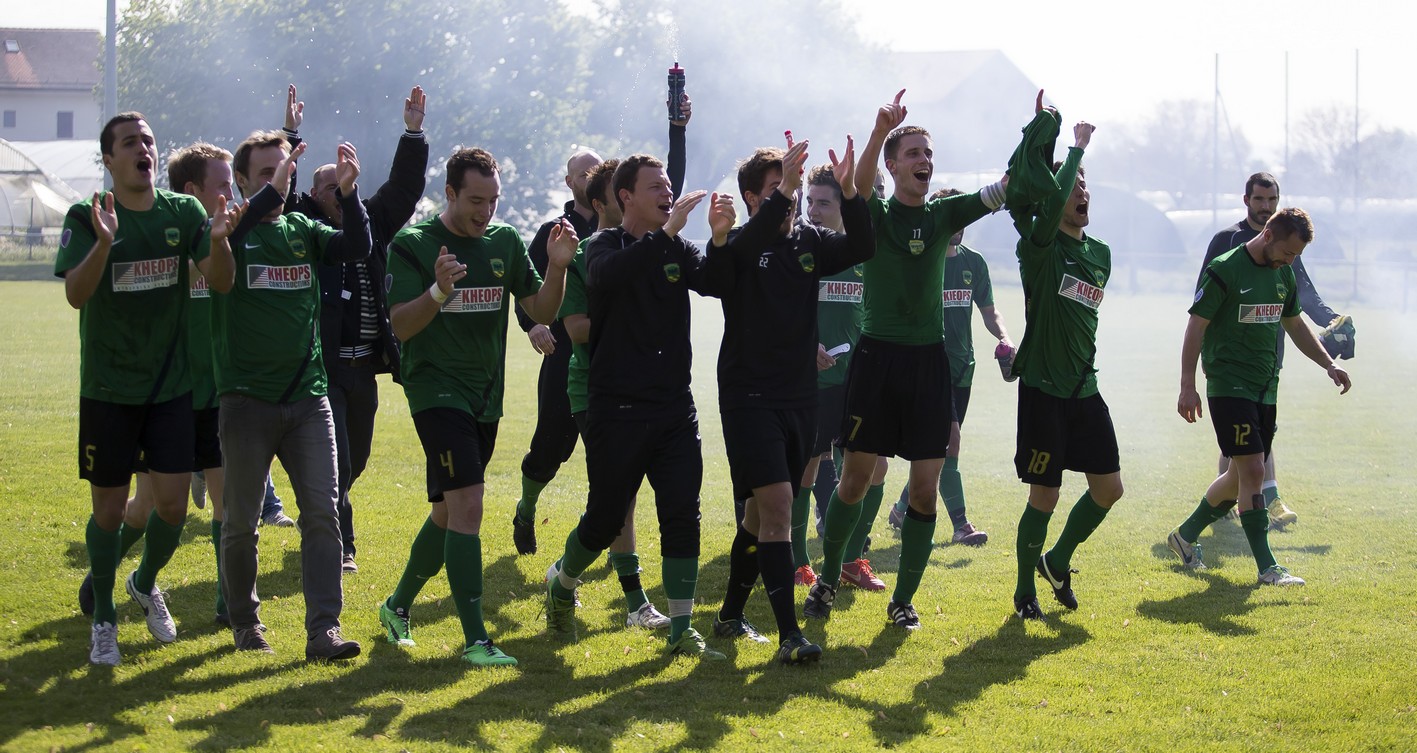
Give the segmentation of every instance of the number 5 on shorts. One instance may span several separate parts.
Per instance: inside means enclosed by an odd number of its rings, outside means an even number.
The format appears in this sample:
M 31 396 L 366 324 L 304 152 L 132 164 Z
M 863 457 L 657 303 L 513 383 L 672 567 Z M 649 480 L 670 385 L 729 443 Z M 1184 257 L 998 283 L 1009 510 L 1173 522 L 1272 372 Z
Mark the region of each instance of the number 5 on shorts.
M 1028 467 L 1028 473 L 1036 475 L 1042 475 L 1046 473 L 1048 465 L 1051 459 L 1051 453 L 1033 449 L 1031 452 L 1031 458 Z

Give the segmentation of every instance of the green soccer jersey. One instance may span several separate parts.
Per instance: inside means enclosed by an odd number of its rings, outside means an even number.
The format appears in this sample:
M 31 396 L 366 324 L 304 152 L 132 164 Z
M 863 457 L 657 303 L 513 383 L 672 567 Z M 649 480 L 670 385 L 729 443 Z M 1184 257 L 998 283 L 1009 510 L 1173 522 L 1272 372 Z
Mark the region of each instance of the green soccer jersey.
M 1041 219 L 1037 230 L 1020 239 L 1017 250 L 1025 296 L 1026 329 L 1013 366 L 1024 384 L 1056 397 L 1086 397 L 1098 392 L 1094 367 L 1098 316 L 1110 270 L 1111 249 L 1101 240 L 1086 235 L 1079 241 L 1057 229 L 1065 198 L 1071 193 L 1083 152 L 1078 148 L 1070 148 L 1068 157 L 1058 174 L 1059 192 L 1049 204 L 1046 217 Z
M 558 313 L 558 320 L 577 314 L 588 315 L 588 305 L 584 268 L 584 250 L 589 240 L 587 237 L 580 242 L 578 251 L 571 264 L 567 267 L 565 289 L 562 305 Z M 573 343 L 571 356 L 568 367 L 567 394 L 572 414 L 588 410 L 588 385 L 589 351 L 588 343 Z
M 214 292 L 211 304 L 211 330 L 213 359 L 217 393 L 243 395 L 271 403 L 291 402 L 328 393 L 319 335 L 320 289 L 314 266 L 323 258 L 327 245 L 338 231 L 298 213 L 288 213 L 271 222 L 261 222 L 233 244 L 234 282 L 229 293 Z M 209 254 L 209 244 L 202 244 L 200 259 Z
M 80 396 L 117 404 L 143 404 L 168 401 L 191 390 L 188 356 L 187 317 L 188 261 L 195 247 L 202 245 L 206 214 L 194 197 L 156 189 L 153 206 L 145 211 L 131 211 L 115 200 L 114 205 L 118 226 L 100 282 L 79 313 L 80 353 Z M 86 259 L 97 240 L 91 218 L 91 199 L 73 205 L 65 218 L 54 274 L 61 278 Z
M 494 422 L 502 416 L 508 310 L 515 300 L 536 294 L 542 282 L 528 256 L 525 245 L 517 231 L 509 225 L 493 222 L 481 239 L 455 235 L 436 216 L 400 231 L 395 237 L 389 263 L 389 307 L 417 299 L 436 281 L 433 271 L 442 246 L 468 268 L 432 322 L 404 342 L 401 359 L 402 381 L 411 414 L 437 407 L 466 411 L 481 421 Z
M 1238 397 L 1268 404 L 1276 403 L 1279 371 L 1274 344 L 1279 336 L 1282 318 L 1299 316 L 1301 310 L 1298 302 L 1296 276 L 1291 266 L 1275 269 L 1255 263 L 1243 245 L 1217 257 L 1207 266 L 1189 313 L 1209 321 L 1202 342 L 1202 365 L 1207 378 L 1207 397 Z
M 976 304 L 980 309 L 994 305 L 991 281 L 987 264 L 981 255 L 961 244 L 955 256 L 946 258 L 943 292 L 945 347 L 950 363 L 952 384 L 961 387 L 971 387 L 975 368 L 972 338 L 972 309 Z
M 829 351 L 848 343 L 854 350 L 861 332 L 863 311 L 864 273 L 863 265 L 859 264 L 836 275 L 819 280 L 818 307 L 818 341 Z M 828 370 L 818 371 L 818 389 L 844 384 L 851 352 L 836 355 L 836 364 Z
M 197 411 L 217 407 L 217 396 L 213 358 L 211 327 L 211 291 L 207 280 L 198 272 L 189 270 L 190 280 L 188 310 L 188 348 L 192 390 L 193 408 Z
M 895 199 L 885 200 L 874 194 L 868 203 L 877 240 L 877 252 L 871 260 L 864 262 L 864 298 L 863 333 L 879 340 L 911 345 L 938 343 L 945 339 L 941 296 L 947 243 L 958 232 L 990 212 L 977 193 L 932 199 L 919 207 L 906 206 Z

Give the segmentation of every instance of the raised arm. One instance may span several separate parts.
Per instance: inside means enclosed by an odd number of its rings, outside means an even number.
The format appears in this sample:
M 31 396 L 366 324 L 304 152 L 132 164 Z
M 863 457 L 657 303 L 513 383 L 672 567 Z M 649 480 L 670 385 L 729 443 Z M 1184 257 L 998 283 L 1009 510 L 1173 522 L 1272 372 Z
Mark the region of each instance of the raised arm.
M 666 171 L 671 183 L 671 189 L 675 197 L 679 197 L 682 193 L 685 181 L 686 167 L 686 128 L 692 114 L 692 102 L 686 92 L 681 98 L 681 109 L 684 116 L 682 120 L 670 121 L 669 130 L 669 144 Z
M 304 103 L 298 99 L 296 86 L 292 83 L 288 87 L 282 131 L 293 154 L 304 141 L 299 135 L 299 128 L 303 121 L 303 113 Z M 287 190 L 283 191 L 284 208 L 282 213 L 288 213 L 299 209 L 299 193 L 296 189 L 297 182 L 294 169 L 292 168 Z
M 549 326 L 555 319 L 564 297 L 565 288 L 566 268 L 575 257 L 579 241 L 574 229 L 567 220 L 563 219 L 551 229 L 547 246 L 547 258 L 546 273 L 541 286 L 535 294 L 518 299 L 520 306 L 536 323 Z
M 881 107 L 878 111 L 875 123 L 867 142 L 860 155 L 855 174 L 855 192 L 869 198 L 874 190 L 874 183 L 879 166 L 880 154 L 887 136 L 904 121 L 908 109 L 899 104 L 906 90 L 902 89 L 895 96 L 893 102 Z
M 354 144 L 339 144 L 339 152 L 335 162 L 335 176 L 339 181 L 339 191 L 336 195 L 342 215 L 343 227 L 331 237 L 329 243 L 325 245 L 325 259 L 335 262 L 357 261 L 366 257 L 374 243 L 369 233 L 369 216 L 364 210 L 364 202 L 359 200 L 359 186 L 354 182 L 359 176 L 359 157 L 354 150 Z
M 1084 151 L 1090 141 L 1090 137 L 1095 128 L 1088 123 L 1080 122 L 1074 126 L 1075 145 L 1069 148 L 1067 156 L 1056 177 L 1059 187 L 1059 192 L 1046 202 L 1043 214 L 1036 219 L 1028 240 L 1032 245 L 1042 248 L 1051 246 L 1058 231 L 1068 198 L 1074 188 Z
M 426 105 L 426 96 L 420 86 L 415 86 L 405 101 L 404 112 L 405 131 L 398 141 L 388 178 L 366 202 L 371 226 L 378 229 L 381 237 L 389 238 L 410 220 L 426 187 L 426 177 L 429 154 L 429 146 L 422 129 Z

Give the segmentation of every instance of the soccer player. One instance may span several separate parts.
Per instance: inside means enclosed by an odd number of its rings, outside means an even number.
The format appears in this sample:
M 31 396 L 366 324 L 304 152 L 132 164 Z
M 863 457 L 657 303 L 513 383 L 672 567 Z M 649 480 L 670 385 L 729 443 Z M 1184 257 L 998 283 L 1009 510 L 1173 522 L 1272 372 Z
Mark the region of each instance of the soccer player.
M 306 611 L 306 660 L 340 660 L 358 656 L 360 645 L 341 636 L 341 549 L 336 505 L 338 497 L 334 434 L 319 334 L 320 287 L 314 269 L 322 260 L 351 261 L 368 256 L 370 244 L 369 224 L 355 184 L 360 170 L 355 149 L 347 143 L 337 147 L 337 169 L 344 229 L 338 231 L 297 213 L 281 214 L 294 160 L 306 149 L 304 143 L 289 151 L 281 131 L 255 132 L 236 147 L 233 164 L 236 181 L 248 204 L 242 223 L 231 232 L 236 270 L 224 277 L 207 274 L 212 290 L 212 339 L 219 407 L 219 433 L 225 467 L 224 497 L 226 518 L 222 532 L 222 581 L 237 650 L 274 653 L 260 628 L 257 587 L 258 525 L 269 466 L 278 457 L 290 477 L 301 517 L 302 580 Z M 216 215 L 212 232 L 215 238 L 223 216 Z
M 153 499 L 141 565 L 125 580 L 125 589 L 143 611 L 149 631 L 163 644 L 176 640 L 176 626 L 154 581 L 178 545 L 186 513 L 192 463 L 193 421 L 187 326 L 188 262 L 204 239 L 205 213 L 196 199 L 155 188 L 157 157 L 154 134 L 141 113 L 124 112 L 107 121 L 100 135 L 100 150 L 114 189 L 72 206 L 66 216 L 54 274 L 63 279 L 67 302 L 78 311 L 81 359 L 78 458 L 79 476 L 90 483 L 92 514 L 85 533 L 94 598 L 89 661 L 96 665 L 116 666 L 120 661 L 113 595 L 124 514 L 134 462 L 140 451 L 149 472 Z M 220 247 L 202 268 L 205 273 L 229 273 L 230 253 L 219 230 L 209 242 Z
M 904 90 L 879 110 L 869 139 L 861 154 L 855 178 L 858 193 L 871 191 L 882 150 L 895 187 L 890 200 L 878 195 L 868 201 L 877 243 L 876 255 L 864 265 L 864 325 L 847 378 L 846 414 L 838 442 L 843 451 L 843 472 L 826 514 L 823 567 L 805 602 L 804 615 L 815 618 L 828 618 L 839 585 L 847 540 L 864 514 L 863 503 L 879 456 L 899 456 L 910 461 L 910 508 L 903 523 L 899 576 L 886 614 L 894 626 L 915 631 L 921 623 L 911 601 L 928 562 L 936 519 L 936 489 L 953 432 L 949 389 L 949 366 L 944 344 L 942 295 L 946 245 L 957 232 L 1002 205 L 1006 182 L 993 183 L 978 193 L 927 201 L 934 156 L 930 134 L 919 126 L 900 127 L 908 112 L 900 103 Z
M 703 468 L 696 411 L 690 387 L 691 362 L 689 289 L 702 290 L 704 258 L 699 249 L 680 236 L 689 214 L 707 195 L 697 190 L 676 201 L 662 161 L 639 153 L 623 160 L 613 175 L 612 188 L 623 213 L 621 226 L 598 231 L 585 250 L 590 328 L 589 394 L 585 442 L 589 489 L 586 512 L 567 538 L 564 552 L 548 573 L 546 609 L 549 630 L 574 636 L 574 592 L 580 575 L 617 537 L 638 488 L 646 477 L 653 488 L 661 533 L 662 572 L 671 623 L 668 644 L 670 654 L 723 660 L 690 625 L 699 565 L 699 495 Z M 709 213 L 715 239 L 723 243 L 732 224 L 731 196 L 714 196 Z
M 590 237 L 580 241 L 580 247 L 572 263 L 567 267 L 565 296 L 559 314 L 573 345 L 569 364 L 567 385 L 568 405 L 580 433 L 584 439 L 588 403 L 589 338 L 590 324 L 585 278 L 584 249 Z M 649 601 L 640 579 L 640 560 L 637 552 L 634 513 L 637 501 L 632 499 L 621 531 L 609 548 L 607 557 L 621 584 L 627 609 L 626 626 L 667 630 L 671 621 Z M 595 166 L 587 174 L 586 191 L 598 218 L 598 229 L 615 227 L 621 222 L 622 212 L 612 193 L 612 178 L 620 160 L 612 159 Z M 671 174 L 675 156 L 671 150 Z
M 339 481 L 338 509 L 342 543 L 342 571 L 357 572 L 353 508 L 348 494 L 368 464 L 378 404 L 377 373 L 399 374 L 399 350 L 390 325 L 384 282 L 388 266 L 388 247 L 395 234 L 410 220 L 425 189 L 429 149 L 423 130 L 427 98 L 421 87 L 414 86 L 403 104 L 404 131 L 398 142 L 387 181 L 364 202 L 373 244 L 369 257 L 348 264 L 322 263 L 316 269 L 321 286 L 321 348 L 329 381 L 329 400 L 335 428 Z M 296 199 L 296 211 L 334 228 L 344 227 L 339 198 L 336 164 L 325 164 L 314 170 L 311 191 Z M 301 140 L 287 131 L 287 140 L 293 148 Z
M 1020 237 L 1016 250 L 1025 295 L 1026 329 L 1012 368 L 1020 377 L 1015 465 L 1020 480 L 1029 485 L 1028 501 L 1020 520 L 1016 542 L 1018 575 L 1013 610 L 1020 619 L 1043 619 L 1033 579 L 1035 570 L 1048 581 L 1058 602 L 1068 609 L 1078 608 L 1071 584 L 1071 555 L 1091 535 L 1123 493 L 1116 437 L 1108 408 L 1098 390 L 1095 363 L 1098 314 L 1111 268 L 1111 248 L 1088 233 L 1090 198 L 1080 163 L 1095 128 L 1082 121 L 1073 127 L 1075 143 L 1061 165 L 1040 170 L 1058 187 L 1029 209 L 1010 205 Z M 1043 554 L 1049 520 L 1058 503 L 1064 469 L 1085 473 L 1088 487 L 1072 509 L 1054 548 Z M 1046 128 L 1048 143 L 1056 139 L 1059 120 L 1055 110 L 1043 108 L 1040 92 L 1034 121 L 1025 132 Z
M 975 368 L 972 333 L 972 308 L 977 306 L 986 329 L 1011 352 L 1013 347 L 1007 333 L 1001 312 L 994 305 L 992 286 L 987 262 L 980 254 L 962 244 L 962 231 L 952 238 L 946 250 L 945 277 L 943 300 L 946 331 L 945 344 L 951 367 L 951 390 L 955 423 L 962 425 L 968 407 Z M 958 467 L 960 447 L 958 442 L 948 448 L 939 488 L 954 529 L 951 543 L 980 547 L 988 541 L 988 533 L 977 528 L 968 520 L 961 474 Z M 889 517 L 890 524 L 898 530 L 908 506 L 908 493 L 904 488 Z M 962 194 L 958 189 L 940 189 L 931 198 Z
M 1279 207 L 1279 183 L 1271 173 L 1261 172 L 1250 175 L 1246 182 L 1243 200 L 1246 210 L 1246 218 L 1216 233 L 1208 246 L 1197 285 L 1198 290 L 1206 279 L 1206 268 L 1214 259 L 1259 235 L 1268 220 Z M 1327 305 L 1317 291 L 1301 259 L 1296 257 L 1292 266 L 1297 284 L 1297 293 L 1301 309 L 1319 326 L 1325 328 L 1321 341 L 1331 356 L 1340 357 L 1340 346 L 1332 340 L 1334 331 L 1341 331 L 1348 336 L 1342 358 L 1351 358 L 1353 329 L 1351 317 L 1338 314 Z M 1265 473 L 1262 489 L 1271 526 L 1279 530 L 1296 521 L 1298 516 L 1279 496 L 1273 451 L 1266 453 L 1264 461 Z M 1276 342 L 1276 369 L 1283 366 L 1284 332 L 1278 332 Z M 1221 454 L 1218 471 L 1223 474 L 1230 465 L 1229 458 Z
M 578 238 L 568 221 L 553 229 L 548 240 L 548 274 L 544 284 L 528 257 L 525 245 L 515 228 L 494 220 L 501 189 L 499 166 L 491 154 L 477 147 L 456 151 L 447 161 L 445 194 L 449 204 L 440 214 L 403 230 L 394 238 L 389 297 L 394 332 L 404 344 L 401 378 L 415 427 L 426 455 L 429 514 L 411 547 L 408 563 L 394 593 L 381 603 L 378 615 L 390 642 L 413 647 L 408 610 L 425 582 L 444 566 L 465 639 L 461 659 L 474 666 L 514 666 L 518 662 L 492 643 L 483 620 L 483 574 L 480 530 L 483 514 L 485 470 L 493 452 L 503 401 L 508 301 L 512 298 L 540 324 L 552 322 L 563 299 L 565 268 L 573 258 Z
M 1280 364 L 1273 345 L 1281 325 L 1303 354 L 1321 366 L 1344 394 L 1352 387 L 1349 376 L 1324 349 L 1317 337 L 1302 321 L 1295 271 L 1292 267 L 1314 236 L 1313 225 L 1304 210 L 1290 207 L 1272 213 L 1259 234 L 1209 263 L 1192 305 L 1182 347 L 1181 387 L 1177 412 L 1191 424 L 1204 414 L 1195 381 L 1196 361 L 1200 358 L 1206 375 L 1207 401 L 1220 450 L 1229 460 L 1228 468 L 1212 483 L 1193 514 L 1167 537 L 1168 546 L 1189 569 L 1204 569 L 1198 537 L 1202 530 L 1239 502 L 1241 524 L 1257 564 L 1259 585 L 1304 585 L 1305 581 L 1278 564 L 1268 544 L 1269 515 L 1262 490 L 1265 456 L 1270 453 L 1275 431 Z
M 793 571 L 791 544 L 792 510 L 816 434 L 816 386 L 819 351 L 816 317 L 820 278 L 848 271 L 874 254 L 875 240 L 865 202 L 854 189 L 854 148 L 850 136 L 841 160 L 831 153 L 836 182 L 843 187 L 841 210 L 846 233 L 838 233 L 809 224 L 795 225 L 793 213 L 802 182 L 808 142 L 790 143 L 789 149 L 759 149 L 739 166 L 738 185 L 751 218 L 725 245 L 715 240 L 708 253 L 708 272 L 722 298 L 725 322 L 718 363 L 719 399 L 739 527 L 731 547 L 727 594 L 712 627 L 717 636 L 766 642 L 744 616 L 744 606 L 760 574 L 778 626 L 778 660 L 791 665 L 819 659 L 822 649 L 805 638 L 797 623 L 792 584 Z

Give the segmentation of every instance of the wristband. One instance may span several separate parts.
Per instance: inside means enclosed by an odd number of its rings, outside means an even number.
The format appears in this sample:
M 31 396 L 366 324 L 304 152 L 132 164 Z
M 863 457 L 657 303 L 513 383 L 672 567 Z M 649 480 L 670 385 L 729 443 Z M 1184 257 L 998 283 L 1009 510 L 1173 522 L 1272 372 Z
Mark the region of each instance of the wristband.
M 990 211 L 994 211 L 1001 207 L 1004 203 L 1006 195 L 1002 180 L 981 188 L 979 193 L 982 201 Z
M 293 129 L 282 127 L 282 132 L 287 136 L 293 138 L 298 138 L 298 129 Z
M 442 292 L 440 287 L 436 281 L 430 286 L 428 293 L 432 298 L 440 307 L 445 303 L 450 294 Z

